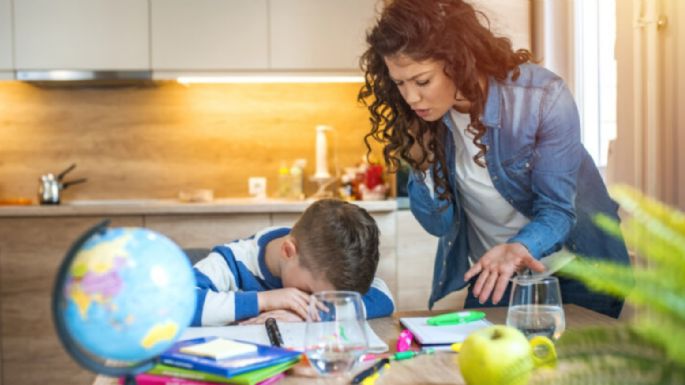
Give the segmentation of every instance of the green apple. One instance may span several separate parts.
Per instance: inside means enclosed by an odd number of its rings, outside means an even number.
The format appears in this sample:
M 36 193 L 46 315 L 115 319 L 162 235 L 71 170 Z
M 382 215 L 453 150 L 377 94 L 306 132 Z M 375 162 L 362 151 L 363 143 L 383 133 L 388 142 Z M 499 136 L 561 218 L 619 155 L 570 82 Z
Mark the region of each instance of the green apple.
M 458 362 L 462 375 L 468 385 L 526 385 L 534 367 L 531 345 L 524 335 L 515 328 L 502 325 L 494 325 L 489 327 L 473 332 L 465 339 L 459 351 Z

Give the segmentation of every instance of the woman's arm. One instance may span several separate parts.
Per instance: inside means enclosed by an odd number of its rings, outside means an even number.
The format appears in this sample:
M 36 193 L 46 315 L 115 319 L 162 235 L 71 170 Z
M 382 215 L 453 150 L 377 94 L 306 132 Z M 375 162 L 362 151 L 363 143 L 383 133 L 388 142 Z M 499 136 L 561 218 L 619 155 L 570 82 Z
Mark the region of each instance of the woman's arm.
M 408 190 L 411 212 L 424 229 L 432 235 L 439 237 L 446 234 L 451 227 L 454 215 L 454 208 L 453 202 L 441 199 L 435 194 L 431 170 L 426 171 L 425 178 L 422 178 L 418 171 L 412 170 L 409 176 L 408 186 Z
M 419 169 L 412 169 L 409 176 L 408 185 L 408 192 L 410 203 L 410 209 L 417 220 L 426 231 L 432 235 L 437 236 L 442 236 L 448 232 L 452 224 L 454 211 L 451 201 L 444 200 L 439 198 L 435 191 L 431 166 L 435 160 L 435 155 L 430 151 L 424 148 L 416 139 L 409 151 L 409 156 L 418 162 L 424 161 L 419 165 Z M 430 131 L 426 131 L 423 135 L 423 144 L 429 143 L 432 138 Z M 414 132 L 410 130 L 410 136 L 415 137 Z
M 558 249 L 570 233 L 575 221 L 575 201 L 577 175 L 582 155 L 578 112 L 572 96 L 560 78 L 548 86 L 544 96 L 539 127 L 536 133 L 537 143 L 534 151 L 535 157 L 532 162 L 531 179 L 531 190 L 534 196 L 532 204 L 533 214 L 531 221 L 506 243 L 495 247 L 482 256 L 465 275 L 465 281 L 480 273 L 473 289 L 474 294 L 483 303 L 492 295 L 492 300 L 495 304 L 500 300 L 512 275 L 526 267 L 536 271 L 544 271 L 544 266 L 537 259 Z
M 563 244 L 575 223 L 575 204 L 577 177 L 583 154 L 583 149 L 580 140 L 580 123 L 576 105 L 570 92 L 561 79 L 550 85 L 543 101 L 541 122 L 536 136 L 535 157 L 532 163 L 531 178 L 531 189 L 534 196 L 532 204 L 533 214 L 532 220 L 517 233 L 509 242 L 518 242 L 524 245 L 537 260 L 557 249 Z

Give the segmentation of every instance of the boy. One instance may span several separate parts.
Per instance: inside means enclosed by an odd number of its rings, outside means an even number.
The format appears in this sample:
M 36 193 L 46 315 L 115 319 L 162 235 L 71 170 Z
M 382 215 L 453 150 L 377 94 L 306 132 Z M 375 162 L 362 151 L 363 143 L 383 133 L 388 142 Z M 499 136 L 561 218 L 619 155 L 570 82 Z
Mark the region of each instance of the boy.
M 324 199 L 315 202 L 308 207 L 292 228 L 266 228 L 250 238 L 215 247 L 209 255 L 194 265 L 197 284 L 197 304 L 192 326 L 225 325 L 236 321 L 263 322 L 268 316 L 287 321 L 300 321 L 306 319 L 309 293 L 326 290 L 347 290 L 361 292 L 368 319 L 390 315 L 394 309 L 392 297 L 385 283 L 379 278 L 374 278 L 379 258 L 379 231 L 373 218 L 362 208 L 340 200 Z

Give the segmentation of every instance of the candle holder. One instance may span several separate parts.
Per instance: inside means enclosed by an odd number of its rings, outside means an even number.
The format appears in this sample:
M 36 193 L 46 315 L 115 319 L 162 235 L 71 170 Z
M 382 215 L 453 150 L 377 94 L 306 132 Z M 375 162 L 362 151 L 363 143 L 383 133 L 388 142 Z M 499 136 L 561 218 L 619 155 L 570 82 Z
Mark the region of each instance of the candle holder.
M 311 197 L 315 199 L 329 198 L 333 197 L 333 193 L 328 188 L 333 185 L 337 178 L 330 176 L 316 176 L 316 175 L 312 177 L 311 176 L 310 180 L 316 182 L 318 186 L 317 191 Z

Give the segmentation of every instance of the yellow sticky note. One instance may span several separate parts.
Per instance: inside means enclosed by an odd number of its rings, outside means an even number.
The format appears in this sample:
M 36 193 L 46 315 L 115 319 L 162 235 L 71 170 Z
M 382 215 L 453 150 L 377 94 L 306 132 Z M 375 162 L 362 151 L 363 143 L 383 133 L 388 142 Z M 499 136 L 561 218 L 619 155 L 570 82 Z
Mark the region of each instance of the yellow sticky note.
M 199 356 L 210 357 L 216 359 L 222 359 L 254 352 L 258 349 L 255 345 L 219 338 L 211 341 L 182 347 L 178 350 L 183 353 Z

